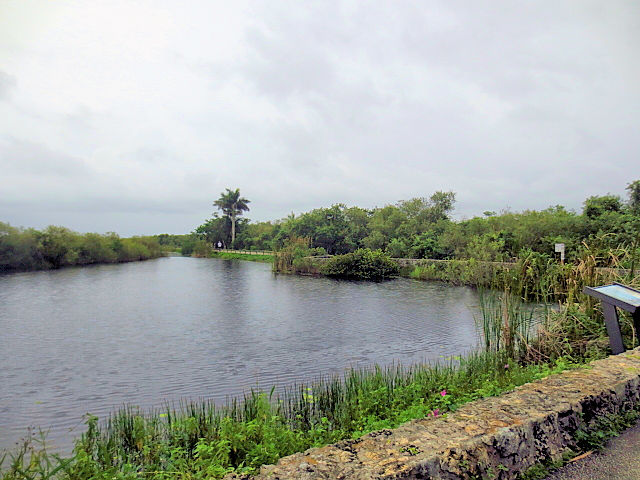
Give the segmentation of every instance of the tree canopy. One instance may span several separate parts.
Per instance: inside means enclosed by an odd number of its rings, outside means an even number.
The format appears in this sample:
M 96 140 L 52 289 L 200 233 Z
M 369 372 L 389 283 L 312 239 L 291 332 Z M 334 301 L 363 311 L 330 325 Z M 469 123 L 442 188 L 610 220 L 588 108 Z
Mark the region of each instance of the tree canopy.
M 235 242 L 236 234 L 236 227 L 237 217 L 243 214 L 244 211 L 249 211 L 248 204 L 251 202 L 245 198 L 240 196 L 240 192 L 239 188 L 232 190 L 227 188 L 225 192 L 222 192 L 219 199 L 212 204 L 222 211 L 223 215 L 230 219 L 231 223 L 231 240 L 232 246 Z
M 640 215 L 640 180 L 627 185 L 628 202 L 615 195 L 590 196 L 585 200 L 583 212 L 575 212 L 558 205 L 541 210 L 487 212 L 474 218 L 455 221 L 451 217 L 455 204 L 455 192 L 436 192 L 429 196 L 412 198 L 370 209 L 340 204 L 320 208 L 274 221 L 262 222 L 250 222 L 245 219 L 237 219 L 235 244 L 237 248 L 261 250 L 277 250 L 283 248 L 291 238 L 302 238 L 307 240 L 311 249 L 318 249 L 330 254 L 346 254 L 361 248 L 378 249 L 393 257 L 448 259 L 471 259 L 498 261 L 509 261 L 532 252 L 554 258 L 554 243 L 565 243 L 569 262 L 588 246 L 602 252 L 618 249 L 637 250 L 639 245 Z M 214 217 L 195 230 L 199 236 L 212 242 L 232 227 L 231 216 Z M 225 197 L 241 198 L 238 190 L 227 190 Z M 598 261 L 602 264 L 614 261 L 603 254 Z

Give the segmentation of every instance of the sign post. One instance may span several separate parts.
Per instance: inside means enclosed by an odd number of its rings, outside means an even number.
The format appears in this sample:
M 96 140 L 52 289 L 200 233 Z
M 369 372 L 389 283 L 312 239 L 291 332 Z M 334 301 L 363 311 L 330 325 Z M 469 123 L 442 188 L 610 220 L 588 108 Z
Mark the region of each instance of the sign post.
M 561 264 L 564 264 L 565 256 L 565 244 L 563 243 L 556 243 L 555 246 L 555 252 L 561 254 Z
M 640 343 L 640 291 L 634 289 L 618 283 L 596 287 L 584 287 L 584 293 L 602 301 L 603 312 L 613 354 L 618 354 L 625 351 L 616 307 L 632 313 L 637 338 Z

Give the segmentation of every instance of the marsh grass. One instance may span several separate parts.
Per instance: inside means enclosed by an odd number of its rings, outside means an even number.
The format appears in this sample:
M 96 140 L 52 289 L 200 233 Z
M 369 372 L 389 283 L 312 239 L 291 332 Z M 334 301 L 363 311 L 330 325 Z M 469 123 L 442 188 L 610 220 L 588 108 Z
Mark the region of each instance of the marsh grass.
M 459 260 L 424 260 L 407 273 L 409 277 L 421 280 L 436 280 L 458 285 L 469 285 L 481 288 L 502 291 L 506 290 L 527 301 L 542 302 L 562 301 L 567 303 L 586 302 L 592 309 L 597 302 L 582 293 L 584 286 L 601 285 L 615 281 L 630 284 L 638 284 L 640 277 L 635 270 L 627 270 L 622 267 L 629 264 L 634 251 L 623 247 L 602 251 L 584 244 L 580 254 L 573 263 L 561 264 L 553 257 L 529 250 L 524 250 L 515 263 L 485 262 L 473 259 Z
M 480 304 L 480 316 L 476 318 L 476 322 L 483 346 L 485 351 L 495 353 L 500 352 L 510 358 L 520 359 L 525 356 L 537 331 L 537 327 L 543 322 L 543 318 L 547 317 L 547 306 L 527 303 L 507 291 L 500 293 L 489 291 L 480 290 L 479 294 Z
M 280 457 L 347 438 L 354 438 L 375 430 L 394 427 L 411 419 L 442 415 L 478 398 L 495 395 L 567 367 L 562 361 L 552 365 L 523 365 L 508 359 L 503 353 L 478 352 L 462 357 L 450 358 L 438 363 L 350 369 L 341 376 L 327 376 L 312 382 L 294 385 L 277 392 L 252 391 L 221 406 L 207 400 L 186 402 L 147 412 L 131 406 L 122 407 L 103 422 L 92 416 L 87 418 L 87 431 L 76 441 L 73 456 L 66 460 L 49 454 L 44 450 L 38 453 L 39 463 L 27 462 L 24 455 L 13 458 L 2 475 L 3 480 L 52 477 L 70 479 L 187 478 L 192 479 L 219 478 L 231 471 L 252 473 L 262 464 L 275 462 Z M 34 446 L 25 444 L 21 451 L 27 451 Z

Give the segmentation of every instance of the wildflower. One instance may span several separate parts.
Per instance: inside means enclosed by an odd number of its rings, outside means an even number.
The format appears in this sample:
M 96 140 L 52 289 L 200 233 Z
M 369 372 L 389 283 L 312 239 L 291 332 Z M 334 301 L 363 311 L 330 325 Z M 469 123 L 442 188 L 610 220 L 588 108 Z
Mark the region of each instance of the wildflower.
M 505 369 L 509 369 L 509 364 L 505 364 L 504 367 Z
M 447 391 L 446 390 L 442 390 L 440 393 L 441 396 L 445 397 L 447 395 Z
M 435 408 L 437 409 L 434 409 L 431 413 L 431 415 L 435 417 L 440 415 L 438 414 L 440 414 L 439 409 Z

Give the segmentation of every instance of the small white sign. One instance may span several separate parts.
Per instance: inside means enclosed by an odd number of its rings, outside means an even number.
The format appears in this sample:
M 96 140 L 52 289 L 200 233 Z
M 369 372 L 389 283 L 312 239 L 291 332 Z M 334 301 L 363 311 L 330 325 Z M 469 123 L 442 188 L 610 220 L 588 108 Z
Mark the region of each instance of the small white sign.
M 555 252 L 558 253 L 564 253 L 565 249 L 565 244 L 563 243 L 556 243 L 555 246 Z

